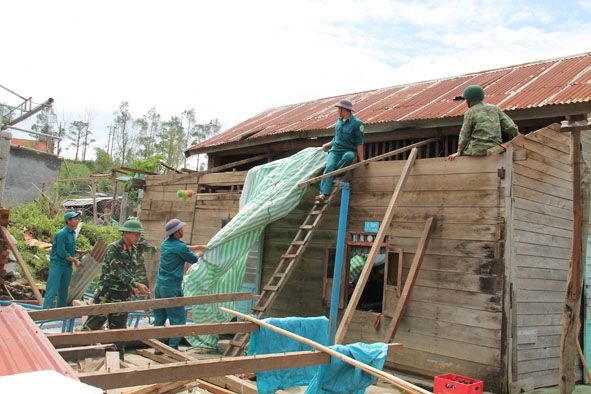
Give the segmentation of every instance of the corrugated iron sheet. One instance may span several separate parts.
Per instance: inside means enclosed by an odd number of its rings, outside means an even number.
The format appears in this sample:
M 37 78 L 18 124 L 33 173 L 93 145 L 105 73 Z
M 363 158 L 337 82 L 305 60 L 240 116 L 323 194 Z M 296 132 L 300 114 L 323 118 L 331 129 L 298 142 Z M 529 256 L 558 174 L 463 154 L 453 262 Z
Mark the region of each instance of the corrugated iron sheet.
M 35 371 L 54 370 L 65 376 L 78 380 L 77 375 L 63 359 L 49 341 L 42 331 L 29 316 L 24 308 L 14 304 L 4 307 L 0 307 L 0 376 L 3 376 Z
M 392 87 L 328 98 L 269 109 L 235 126 L 224 132 L 188 149 L 187 154 L 199 153 L 199 149 L 287 133 L 333 129 L 335 121 L 334 103 L 343 98 L 349 99 L 354 103 L 356 114 L 367 126 L 380 123 L 425 120 L 450 117 L 463 116 L 466 109 L 464 101 L 453 101 L 454 97 L 461 95 L 466 85 L 477 84 L 483 86 L 486 92 L 486 102 L 500 106 L 504 110 L 516 110 L 563 104 L 591 102 L 591 52 L 579 55 L 529 63 L 455 77 Z

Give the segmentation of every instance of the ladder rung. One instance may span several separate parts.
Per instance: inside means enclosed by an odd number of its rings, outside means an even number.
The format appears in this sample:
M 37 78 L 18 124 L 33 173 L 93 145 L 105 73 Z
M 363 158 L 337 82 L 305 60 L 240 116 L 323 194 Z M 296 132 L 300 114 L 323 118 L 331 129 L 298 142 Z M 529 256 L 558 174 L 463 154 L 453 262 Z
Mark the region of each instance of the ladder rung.
M 263 289 L 265 291 L 276 292 L 279 288 L 279 286 L 274 286 L 266 285 L 268 286 L 264 286 Z
M 284 254 L 280 256 L 282 257 L 280 258 L 285 259 L 293 259 L 299 256 L 296 254 Z
M 231 346 L 240 347 L 244 346 L 244 343 L 239 341 L 232 341 L 234 340 L 230 341 L 229 343 Z
M 292 241 L 291 245 L 297 245 L 299 246 L 304 244 L 304 241 Z
M 301 230 L 310 230 L 314 228 L 314 225 L 303 225 L 299 227 Z
M 263 312 L 267 309 L 266 308 L 265 306 L 259 306 L 255 305 L 250 308 L 254 311 L 259 311 Z

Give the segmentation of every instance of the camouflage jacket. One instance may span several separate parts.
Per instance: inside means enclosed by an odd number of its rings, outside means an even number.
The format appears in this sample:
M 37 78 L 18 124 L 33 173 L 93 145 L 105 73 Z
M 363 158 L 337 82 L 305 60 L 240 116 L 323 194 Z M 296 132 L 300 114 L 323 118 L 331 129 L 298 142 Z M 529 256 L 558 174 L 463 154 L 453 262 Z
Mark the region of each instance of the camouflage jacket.
M 486 155 L 487 150 L 500 144 L 503 142 L 501 133 L 509 134 L 512 138 L 518 134 L 518 130 L 515 124 L 499 107 L 481 102 L 475 104 L 465 113 L 462 127 L 460 132 L 459 139 L 458 153 L 462 155 L 475 156 Z
M 139 256 L 137 247 L 133 246 L 130 249 L 121 238 L 109 245 L 103 262 L 101 276 L 97 287 L 105 290 L 122 291 L 130 291 L 142 282 L 138 279 L 138 271 L 142 277 L 141 271 L 143 267 L 143 274 L 145 277 L 145 267 Z

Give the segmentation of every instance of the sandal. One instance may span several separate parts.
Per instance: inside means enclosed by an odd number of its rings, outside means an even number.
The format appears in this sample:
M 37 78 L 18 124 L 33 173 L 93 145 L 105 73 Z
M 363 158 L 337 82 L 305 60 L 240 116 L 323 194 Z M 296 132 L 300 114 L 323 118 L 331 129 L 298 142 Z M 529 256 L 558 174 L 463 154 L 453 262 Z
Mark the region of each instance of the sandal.
M 325 202 L 327 200 L 328 196 L 329 195 L 324 194 L 320 194 L 315 197 L 315 201 L 320 202 Z

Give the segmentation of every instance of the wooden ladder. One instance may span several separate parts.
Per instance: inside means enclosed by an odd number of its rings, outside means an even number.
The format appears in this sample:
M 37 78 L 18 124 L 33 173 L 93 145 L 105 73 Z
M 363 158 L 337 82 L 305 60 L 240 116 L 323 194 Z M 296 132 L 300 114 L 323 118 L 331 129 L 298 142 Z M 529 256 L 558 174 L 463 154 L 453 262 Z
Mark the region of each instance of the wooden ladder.
M 333 187 L 330 196 L 323 202 L 315 202 L 315 203 L 284 254 L 282 254 L 281 259 L 273 274 L 268 282 L 263 288 L 258 300 L 251 309 L 250 314 L 260 319 L 268 310 L 276 299 L 300 260 L 313 234 L 321 222 L 323 215 L 339 191 L 340 187 Z M 224 356 L 238 356 L 242 355 L 250 337 L 250 333 L 237 333 L 230 342 L 229 346 L 224 353 Z M 347 176 L 343 176 L 343 181 L 346 181 Z

